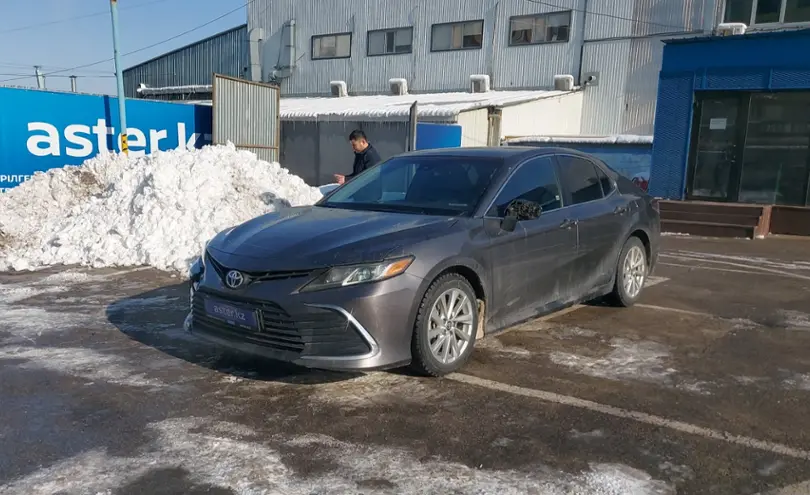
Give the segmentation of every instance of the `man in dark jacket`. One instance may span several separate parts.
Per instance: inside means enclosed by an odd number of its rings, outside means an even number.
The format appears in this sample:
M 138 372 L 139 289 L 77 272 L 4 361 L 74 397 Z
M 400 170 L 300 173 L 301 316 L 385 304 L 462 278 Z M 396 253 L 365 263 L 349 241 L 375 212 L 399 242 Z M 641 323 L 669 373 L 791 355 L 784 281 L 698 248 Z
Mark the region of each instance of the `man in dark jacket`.
M 366 170 L 378 164 L 381 160 L 379 155 L 375 148 L 369 143 L 364 132 L 360 130 L 353 130 L 349 137 L 349 140 L 355 154 L 352 173 L 348 175 L 335 174 L 334 176 L 338 184 L 343 184 L 348 180 L 350 180 Z

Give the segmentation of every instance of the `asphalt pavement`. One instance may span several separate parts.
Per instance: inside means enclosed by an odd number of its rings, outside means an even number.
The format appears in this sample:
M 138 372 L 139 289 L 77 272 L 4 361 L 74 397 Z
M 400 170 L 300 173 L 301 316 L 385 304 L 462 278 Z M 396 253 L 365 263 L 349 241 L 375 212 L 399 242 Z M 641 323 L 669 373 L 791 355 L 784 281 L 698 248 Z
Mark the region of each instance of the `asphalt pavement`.
M 752 241 L 666 237 L 660 263 L 639 304 L 629 310 L 583 304 L 479 341 L 472 361 L 462 372 L 443 379 L 422 379 L 401 371 L 353 374 L 312 371 L 224 352 L 195 340 L 181 330 L 189 302 L 185 286 L 178 278 L 153 270 L 64 268 L 0 276 L 0 494 L 490 494 L 810 494 L 810 262 L 810 239 L 783 238 Z

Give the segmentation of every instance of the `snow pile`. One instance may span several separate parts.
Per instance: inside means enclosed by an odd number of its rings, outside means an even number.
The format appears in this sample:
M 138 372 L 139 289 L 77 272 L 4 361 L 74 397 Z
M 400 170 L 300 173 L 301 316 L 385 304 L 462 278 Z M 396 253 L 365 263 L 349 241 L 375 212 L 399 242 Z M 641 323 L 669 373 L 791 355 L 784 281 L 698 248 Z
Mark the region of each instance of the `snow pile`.
M 311 204 L 322 198 L 322 193 L 276 163 L 261 162 L 253 153 L 237 149 L 230 143 L 224 146 L 208 146 L 198 150 L 174 150 L 141 157 L 129 157 L 118 154 L 101 154 L 78 166 L 69 166 L 37 174 L 30 180 L 0 196 L 0 270 L 28 270 L 50 265 L 125 266 L 149 265 L 163 270 L 184 270 L 200 252 L 205 242 L 220 231 L 280 207 Z

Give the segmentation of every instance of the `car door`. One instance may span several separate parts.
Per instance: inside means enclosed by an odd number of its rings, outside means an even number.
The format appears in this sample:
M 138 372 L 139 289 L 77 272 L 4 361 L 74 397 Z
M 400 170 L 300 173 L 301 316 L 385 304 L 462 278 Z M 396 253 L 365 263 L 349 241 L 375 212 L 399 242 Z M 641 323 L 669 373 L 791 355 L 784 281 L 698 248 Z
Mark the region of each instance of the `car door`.
M 534 316 L 564 297 L 568 290 L 569 271 L 576 254 L 576 227 L 562 208 L 562 196 L 552 156 L 544 156 L 531 159 L 521 164 L 507 181 L 487 212 L 487 218 L 501 220 L 505 217 L 507 207 L 515 200 L 528 200 L 538 204 L 543 208 L 538 218 L 518 221 L 516 230 L 521 229 L 523 239 L 513 245 L 517 248 L 508 251 L 508 257 L 500 259 L 498 252 L 493 252 L 492 265 L 493 294 L 496 300 L 491 317 L 503 325 L 508 325 Z
M 579 297 L 583 297 L 593 290 L 610 282 L 615 265 L 614 247 L 621 230 L 628 211 L 612 180 L 593 162 L 583 157 L 563 154 L 557 156 L 558 168 L 565 202 L 572 211 L 572 217 L 576 219 L 578 237 L 576 259 L 574 265 L 572 282 L 578 287 Z

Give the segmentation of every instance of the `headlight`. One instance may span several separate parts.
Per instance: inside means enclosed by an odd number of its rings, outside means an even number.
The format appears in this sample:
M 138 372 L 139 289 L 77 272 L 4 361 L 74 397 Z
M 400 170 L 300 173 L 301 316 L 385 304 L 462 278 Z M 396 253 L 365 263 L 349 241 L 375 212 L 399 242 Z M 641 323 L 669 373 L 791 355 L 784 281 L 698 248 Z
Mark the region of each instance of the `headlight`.
M 397 276 L 406 271 L 413 261 L 413 257 L 403 258 L 376 263 L 363 264 L 334 267 L 311 281 L 299 290 L 303 292 L 319 290 L 330 288 L 354 285 L 369 282 L 379 281 Z
M 189 269 L 189 278 L 192 283 L 198 282 L 202 276 L 204 269 L 204 263 L 203 258 L 205 255 L 203 252 L 202 256 L 197 258 L 191 265 Z

